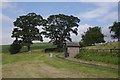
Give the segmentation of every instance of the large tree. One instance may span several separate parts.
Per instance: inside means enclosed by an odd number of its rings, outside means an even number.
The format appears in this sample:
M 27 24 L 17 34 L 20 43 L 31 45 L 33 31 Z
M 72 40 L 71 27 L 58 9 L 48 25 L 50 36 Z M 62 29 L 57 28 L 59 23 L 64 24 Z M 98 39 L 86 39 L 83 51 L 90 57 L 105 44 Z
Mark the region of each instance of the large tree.
M 31 46 L 33 40 L 38 40 L 42 41 L 42 38 L 41 33 L 40 33 L 38 28 L 37 27 L 37 26 L 41 26 L 42 25 L 44 21 L 41 15 L 37 15 L 36 13 L 29 13 L 26 15 L 20 16 L 14 21 L 14 25 L 15 27 L 13 30 L 11 38 L 12 37 L 16 39 L 16 41 L 20 40 L 21 41 L 20 45 L 23 46 L 27 46 L 28 48 L 28 52 L 30 50 L 30 46 Z
M 44 29 L 43 33 L 46 35 L 44 36 L 51 39 L 50 42 L 52 42 L 56 45 L 57 45 L 58 48 L 62 48 L 63 47 L 63 43 L 67 41 L 68 39 L 68 41 L 72 41 L 71 37 L 71 33 L 73 33 L 77 35 L 77 27 L 79 26 L 78 23 L 80 22 L 80 18 L 79 20 L 78 18 L 71 15 L 71 16 L 66 15 L 62 14 L 57 14 L 59 15 L 51 15 L 47 18 L 47 22 L 46 26 L 43 27 L 43 31 Z
M 106 42 L 104 40 L 104 36 L 101 31 L 101 28 L 96 26 L 96 27 L 91 28 L 90 26 L 89 28 L 82 36 L 82 44 L 86 45 L 86 46 L 90 45 L 94 45 L 96 43 Z
M 109 27 L 111 33 L 112 32 L 115 34 L 111 35 L 112 38 L 117 39 L 118 39 L 119 42 L 120 40 L 120 22 L 114 22 L 112 26 Z

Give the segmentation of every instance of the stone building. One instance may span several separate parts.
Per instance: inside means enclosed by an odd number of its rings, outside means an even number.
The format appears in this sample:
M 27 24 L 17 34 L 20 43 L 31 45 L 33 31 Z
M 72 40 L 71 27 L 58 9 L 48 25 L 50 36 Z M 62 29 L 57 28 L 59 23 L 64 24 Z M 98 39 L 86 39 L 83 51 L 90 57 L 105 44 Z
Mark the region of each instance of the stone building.
M 80 47 L 79 43 L 73 42 L 67 42 L 65 48 L 65 57 L 74 57 L 79 53 Z

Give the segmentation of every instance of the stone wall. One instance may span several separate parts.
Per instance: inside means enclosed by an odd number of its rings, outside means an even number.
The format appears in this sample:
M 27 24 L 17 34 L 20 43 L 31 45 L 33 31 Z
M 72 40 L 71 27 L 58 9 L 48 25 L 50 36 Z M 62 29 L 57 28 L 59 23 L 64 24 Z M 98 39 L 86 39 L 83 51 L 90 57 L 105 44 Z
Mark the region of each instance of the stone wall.
M 79 52 L 79 47 L 68 47 L 67 49 L 67 53 L 69 53 L 69 57 L 73 57 L 77 55 Z

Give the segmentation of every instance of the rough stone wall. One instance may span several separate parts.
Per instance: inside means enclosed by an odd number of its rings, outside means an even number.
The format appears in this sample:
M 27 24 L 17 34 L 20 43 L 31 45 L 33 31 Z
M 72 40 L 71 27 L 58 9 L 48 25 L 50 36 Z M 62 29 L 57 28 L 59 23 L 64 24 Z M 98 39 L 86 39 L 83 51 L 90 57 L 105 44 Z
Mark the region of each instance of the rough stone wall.
M 69 52 L 69 57 L 73 57 L 77 55 L 79 52 L 79 47 L 68 47 L 67 50 L 68 54 Z

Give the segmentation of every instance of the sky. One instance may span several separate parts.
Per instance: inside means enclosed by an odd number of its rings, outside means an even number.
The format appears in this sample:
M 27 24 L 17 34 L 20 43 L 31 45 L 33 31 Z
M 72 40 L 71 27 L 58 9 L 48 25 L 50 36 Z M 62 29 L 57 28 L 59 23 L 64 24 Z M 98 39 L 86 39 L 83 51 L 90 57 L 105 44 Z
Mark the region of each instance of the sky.
M 14 27 L 13 22 L 20 16 L 25 15 L 29 13 L 33 12 L 40 15 L 45 19 L 51 15 L 59 14 L 72 15 L 79 18 L 80 20 L 79 26 L 78 29 L 78 34 L 77 36 L 73 34 L 72 33 L 71 39 L 72 37 L 73 42 L 79 42 L 81 39 L 81 34 L 82 34 L 90 27 L 100 26 L 102 30 L 102 33 L 107 36 L 105 39 L 107 41 L 111 41 L 114 39 L 111 39 L 110 34 L 110 30 L 107 28 L 113 24 L 113 22 L 118 21 L 118 2 L 2 2 L 1 4 L 0 2 L 0 7 L 2 11 L 1 11 L 0 15 L 1 23 L 2 24 L 0 28 L 2 31 L 2 36 L 0 36 L 1 41 L 2 39 L 2 44 L 10 44 L 12 43 L 14 39 L 11 38 L 12 31 Z M 48 42 L 49 40 L 50 39 L 44 38 L 44 42 Z M 40 30 L 42 29 L 40 28 L 39 28 Z

